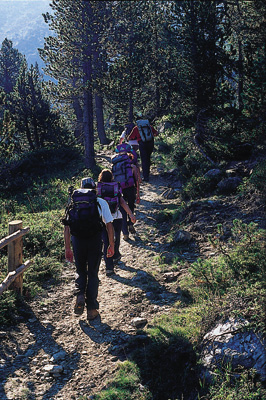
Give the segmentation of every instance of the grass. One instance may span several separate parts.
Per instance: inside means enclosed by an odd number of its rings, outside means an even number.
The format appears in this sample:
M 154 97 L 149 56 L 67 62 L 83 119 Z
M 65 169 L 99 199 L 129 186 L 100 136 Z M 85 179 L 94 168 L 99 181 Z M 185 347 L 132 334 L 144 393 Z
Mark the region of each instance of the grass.
M 240 375 L 236 377 L 232 372 L 230 366 L 227 366 L 225 370 L 222 374 L 221 371 L 217 371 L 216 377 L 214 382 L 208 394 L 199 397 L 199 400 L 233 400 L 237 399 L 246 400 L 260 400 L 265 399 L 266 394 L 266 390 L 262 387 L 261 383 L 257 381 L 256 376 L 256 372 L 253 370 L 247 371 L 243 371 Z
M 139 370 L 135 363 L 127 361 L 120 365 L 116 374 L 113 380 L 107 384 L 107 388 L 100 393 L 95 396 L 95 400 L 151 400 L 152 396 L 148 389 L 144 386 L 141 383 L 140 371 Z

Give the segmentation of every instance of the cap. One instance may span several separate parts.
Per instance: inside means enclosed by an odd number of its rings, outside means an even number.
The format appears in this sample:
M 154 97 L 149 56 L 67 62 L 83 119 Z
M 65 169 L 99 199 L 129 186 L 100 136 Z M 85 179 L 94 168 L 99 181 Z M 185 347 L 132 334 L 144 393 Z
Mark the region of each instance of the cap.
M 96 185 L 94 181 L 91 177 L 86 177 L 81 179 L 81 188 L 94 189 L 96 188 Z
M 115 150 L 117 152 L 131 152 L 132 150 L 131 144 L 130 146 L 128 143 L 121 143 L 123 144 L 118 144 Z

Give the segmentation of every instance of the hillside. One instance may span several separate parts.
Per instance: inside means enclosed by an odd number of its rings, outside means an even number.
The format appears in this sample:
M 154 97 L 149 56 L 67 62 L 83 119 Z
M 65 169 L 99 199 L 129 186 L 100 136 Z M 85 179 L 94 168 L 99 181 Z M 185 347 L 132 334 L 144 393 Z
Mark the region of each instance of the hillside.
M 146 353 L 150 340 L 146 330 L 155 328 L 159 317 L 171 318 L 173 311 L 177 313 L 190 303 L 189 295 L 181 289 L 180 282 L 187 273 L 189 265 L 199 257 L 213 257 L 215 251 L 208 240 L 208 234 L 215 234 L 217 225 L 222 222 L 229 227 L 235 217 L 247 223 L 256 220 L 260 226 L 265 228 L 264 207 L 259 198 L 249 197 L 239 202 L 237 196 L 225 196 L 216 201 L 207 198 L 203 201 L 195 202 L 185 209 L 182 216 L 184 229 L 188 232 L 192 239 L 179 245 L 178 254 L 180 258 L 174 269 L 171 265 L 178 252 L 168 243 L 169 222 L 156 223 L 159 214 L 172 207 L 176 208 L 179 203 L 178 199 L 170 199 L 164 196 L 172 181 L 172 174 L 161 174 L 153 167 L 150 183 L 141 185 L 141 202 L 137 209 L 136 235 L 131 235 L 129 242 L 121 241 L 122 258 L 116 268 L 116 274 L 110 277 L 105 276 L 103 261 L 100 268 L 100 278 L 101 282 L 99 291 L 100 317 L 88 324 L 85 315 L 77 318 L 73 313 L 74 265 L 66 264 L 61 277 L 59 287 L 47 282 L 45 295 L 41 295 L 20 307 L 17 325 L 1 331 L 2 348 L 1 357 L 3 379 L 0 394 L 1 399 L 52 399 L 56 400 L 89 399 L 104 389 L 117 372 L 125 360 L 134 360 L 140 369 L 143 380 L 139 384 L 139 399 L 149 399 L 145 395 L 147 389 L 142 385 L 148 383 L 154 399 L 160 400 L 169 399 L 173 393 L 187 400 L 195 399 L 198 380 L 196 373 L 196 353 L 185 339 L 179 338 L 179 346 L 166 348 L 164 344 L 158 345 L 157 354 Z M 156 368 L 155 377 L 145 375 L 144 364 L 147 369 Z M 100 160 L 108 167 L 110 158 L 101 153 Z M 141 359 L 141 355 L 134 355 L 137 348 L 146 360 L 146 365 Z M 163 381 L 156 381 L 159 375 Z
M 6 38 L 13 41 L 13 47 L 18 49 L 21 54 L 25 55 L 29 66 L 38 62 L 39 66 L 43 67 L 44 65 L 38 54 L 38 48 L 43 46 L 44 37 L 49 35 L 49 30 L 47 24 L 45 24 L 42 14 L 51 10 L 49 6 L 49 0 L 19 1 L 14 1 L 0 0 L 0 44 Z

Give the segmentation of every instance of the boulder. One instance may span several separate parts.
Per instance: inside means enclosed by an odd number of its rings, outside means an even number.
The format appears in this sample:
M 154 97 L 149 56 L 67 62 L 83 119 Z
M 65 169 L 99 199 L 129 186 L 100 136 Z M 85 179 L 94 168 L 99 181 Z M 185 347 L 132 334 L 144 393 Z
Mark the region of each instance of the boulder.
M 241 184 L 242 180 L 240 177 L 228 177 L 230 178 L 226 178 L 219 182 L 217 186 L 220 193 L 223 194 L 227 194 L 234 193 L 239 185 Z
M 215 178 L 220 177 L 222 173 L 220 169 L 212 169 L 208 171 L 203 175 L 206 177 L 211 179 Z
M 247 329 L 249 322 L 245 320 L 230 320 L 220 324 L 204 336 L 201 355 L 201 360 L 205 368 L 205 378 L 212 381 L 212 375 L 214 375 L 216 369 L 225 364 L 231 364 L 233 369 L 234 370 L 240 367 L 244 367 L 246 369 L 255 369 L 264 383 L 266 380 L 266 343 L 261 334 L 259 334 Z
M 187 243 L 191 241 L 192 239 L 192 237 L 190 233 L 186 231 L 182 230 L 180 230 L 176 232 L 173 239 L 174 243 Z

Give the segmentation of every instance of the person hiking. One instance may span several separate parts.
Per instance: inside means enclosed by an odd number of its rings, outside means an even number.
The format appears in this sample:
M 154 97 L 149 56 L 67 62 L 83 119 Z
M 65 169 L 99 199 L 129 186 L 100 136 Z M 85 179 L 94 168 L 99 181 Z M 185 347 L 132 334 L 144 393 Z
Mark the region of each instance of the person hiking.
M 128 141 L 128 137 L 132 130 L 135 126 L 136 125 L 132 122 L 127 122 L 129 123 L 125 124 L 125 128 L 122 133 L 120 137 L 119 144 L 121 144 L 125 141 L 127 143 L 131 146 L 132 146 L 133 150 L 137 151 L 139 147 L 138 141 L 136 140 L 132 140 Z
M 85 303 L 87 307 L 87 319 L 91 320 L 95 318 L 99 315 L 99 304 L 97 300 L 99 283 L 98 273 L 102 254 L 102 231 L 104 223 L 108 236 L 109 246 L 107 250 L 107 257 L 113 257 L 114 253 L 114 231 L 112 223 L 113 219 L 107 202 L 96 195 L 96 185 L 92 178 L 86 177 L 81 180 L 81 188 L 73 191 L 71 195 L 71 200 L 67 208 L 65 217 L 62 221 L 64 225 L 65 257 L 68 262 L 73 262 L 73 253 L 75 258 L 76 272 L 75 286 L 76 298 L 74 309 L 75 314 L 80 315 L 84 312 Z M 72 242 L 73 251 L 70 247 Z
M 113 220 L 113 224 L 115 236 L 114 253 L 113 257 L 108 257 L 107 252 L 109 244 L 109 238 L 107 230 L 103 229 L 102 233 L 102 237 L 104 245 L 104 259 L 106 267 L 106 275 L 108 276 L 114 274 L 114 264 L 121 259 L 121 255 L 119 251 L 120 243 L 120 239 L 122 227 L 122 215 L 120 209 L 122 208 L 126 212 L 130 219 L 133 224 L 136 222 L 136 218 L 130 209 L 128 205 L 122 196 L 122 191 L 119 183 L 114 181 L 112 172 L 108 169 L 103 169 L 99 175 L 97 185 L 97 195 L 107 201 L 109 205 L 112 214 Z
M 150 169 L 151 161 L 151 155 L 153 151 L 154 147 L 154 137 L 158 135 L 158 131 L 152 126 L 150 124 L 148 119 L 142 119 L 136 121 L 136 126 L 132 130 L 128 137 L 128 141 L 133 140 L 137 140 L 139 147 L 141 162 L 142 166 L 143 180 L 149 182 Z
M 135 201 L 138 205 L 140 202 L 140 193 L 138 175 L 136 166 L 133 163 L 133 157 L 132 153 L 127 152 L 123 145 L 118 145 L 116 151 L 119 153 L 112 158 L 112 170 L 114 181 L 119 182 L 121 186 L 122 190 L 122 194 L 124 199 L 128 205 L 132 213 L 134 213 L 135 205 Z M 131 220 L 128 220 L 128 215 L 124 209 L 120 208 L 123 217 L 122 228 L 123 236 L 124 240 L 129 240 L 129 232 L 134 233 L 136 232 Z

